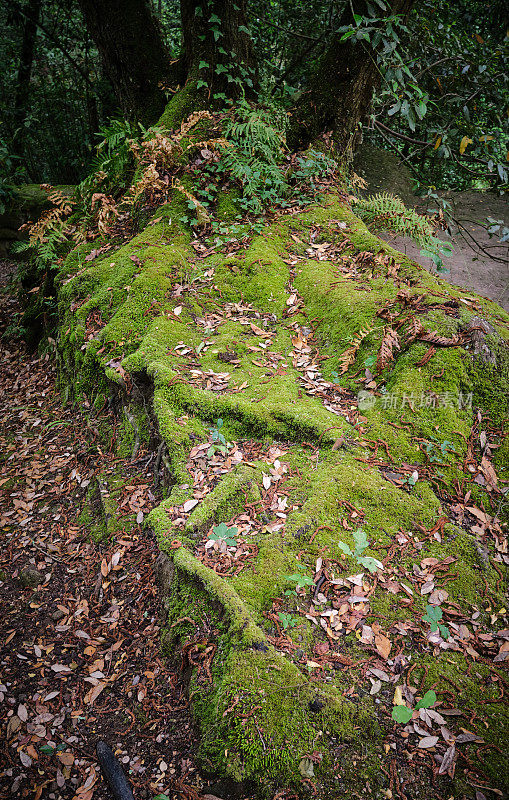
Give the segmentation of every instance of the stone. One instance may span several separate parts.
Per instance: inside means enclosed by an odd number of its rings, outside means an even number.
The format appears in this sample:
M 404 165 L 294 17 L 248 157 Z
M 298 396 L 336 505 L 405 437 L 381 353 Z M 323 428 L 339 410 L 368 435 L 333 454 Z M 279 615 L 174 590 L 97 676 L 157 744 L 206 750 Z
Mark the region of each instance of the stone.
M 44 576 L 38 570 L 33 567 L 27 567 L 21 571 L 19 577 L 19 581 L 23 588 L 34 588 L 38 586 L 44 582 Z

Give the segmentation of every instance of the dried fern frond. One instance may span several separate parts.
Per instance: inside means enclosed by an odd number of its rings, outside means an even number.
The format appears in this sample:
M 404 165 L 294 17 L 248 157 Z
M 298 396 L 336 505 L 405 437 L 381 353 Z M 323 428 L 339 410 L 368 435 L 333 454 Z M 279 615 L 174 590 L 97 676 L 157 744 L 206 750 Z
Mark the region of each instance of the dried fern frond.
M 186 147 L 186 151 L 193 148 L 202 148 L 213 149 L 221 146 L 224 147 L 229 147 L 234 146 L 227 139 L 218 137 L 214 139 L 197 142 L 192 142 Z
M 50 234 L 54 234 L 58 232 L 58 238 L 63 238 L 63 230 L 65 227 L 66 221 L 73 209 L 76 202 L 60 191 L 47 184 L 41 184 L 41 187 L 48 193 L 48 199 L 52 202 L 54 207 L 42 213 L 40 217 L 36 222 L 23 225 L 19 230 L 28 230 L 30 245 L 41 245 L 46 242 Z
M 203 205 L 192 193 L 187 190 L 177 178 L 173 178 L 171 184 L 171 186 L 185 196 L 189 201 L 193 203 L 196 209 L 198 222 L 202 225 L 210 222 L 210 217 L 207 211 Z
M 389 327 L 385 329 L 381 344 L 380 350 L 378 355 L 376 368 L 377 372 L 381 372 L 394 358 L 393 351 L 401 349 L 399 338 L 397 331 L 390 327 Z
M 359 331 L 355 336 L 351 346 L 339 356 L 340 374 L 344 374 L 355 360 L 358 351 L 364 339 L 370 334 L 373 329 L 372 326 Z
M 195 112 L 190 115 L 189 116 L 186 121 L 182 123 L 179 131 L 173 135 L 173 139 L 177 142 L 181 140 L 199 121 L 205 118 L 212 119 L 212 114 L 209 112 L 204 110 L 204 111 Z
M 99 209 L 97 219 L 97 228 L 100 233 L 106 233 L 109 226 L 119 214 L 115 201 L 112 197 L 101 193 L 93 193 L 91 200 L 91 207 L 94 211 L 97 203 L 99 205 Z

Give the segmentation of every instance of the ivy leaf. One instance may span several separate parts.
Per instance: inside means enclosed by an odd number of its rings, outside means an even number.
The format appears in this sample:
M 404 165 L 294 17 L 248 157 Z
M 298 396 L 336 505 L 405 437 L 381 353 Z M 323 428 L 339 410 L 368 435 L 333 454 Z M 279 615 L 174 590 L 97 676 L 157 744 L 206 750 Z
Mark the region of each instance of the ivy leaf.
M 435 625 L 434 631 L 437 629 L 437 623 L 442 619 L 443 615 L 442 609 L 438 606 L 433 606 L 427 603 L 426 610 L 426 614 L 422 618 L 423 621 L 428 622 Z
M 366 534 L 363 529 L 358 529 L 353 533 L 353 537 L 356 543 L 355 555 L 360 555 L 368 547 L 369 543 Z
M 202 61 L 199 62 L 199 70 L 210 67 L 209 63 L 206 62 L 202 60 Z
M 349 546 L 345 543 L 339 540 L 338 545 L 339 547 L 344 554 L 348 556 L 353 556 L 353 553 Z
M 441 635 L 444 640 L 448 639 L 450 635 L 449 629 L 445 626 L 441 624 L 437 624 L 440 631 Z
M 409 722 L 412 717 L 413 711 L 406 706 L 402 705 L 398 705 L 393 707 L 392 714 L 392 719 L 397 722 L 405 724 Z
M 426 692 L 424 696 L 418 702 L 415 707 L 417 709 L 426 708 L 430 708 L 434 705 L 437 700 L 437 697 L 434 691 L 430 690 L 431 691 Z
M 237 534 L 238 530 L 236 526 L 229 527 L 223 522 L 213 527 L 213 531 L 216 539 L 220 538 L 225 539 L 231 538 Z
M 369 570 L 370 573 L 373 574 L 378 570 L 383 568 L 383 564 L 378 560 L 374 558 L 370 557 L 358 557 L 357 560 L 359 564 Z

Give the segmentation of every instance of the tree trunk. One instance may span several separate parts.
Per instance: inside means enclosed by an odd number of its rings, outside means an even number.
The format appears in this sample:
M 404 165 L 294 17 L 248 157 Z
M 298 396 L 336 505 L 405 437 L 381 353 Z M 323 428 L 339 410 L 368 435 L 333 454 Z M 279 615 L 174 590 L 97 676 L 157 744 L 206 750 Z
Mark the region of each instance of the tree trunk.
M 247 27 L 246 0 L 210 0 L 204 3 L 199 0 L 181 0 L 181 13 L 183 34 L 184 60 L 188 80 L 197 79 L 207 82 L 207 92 L 209 99 L 213 99 L 213 95 L 220 92 L 229 97 L 240 96 L 243 86 L 248 96 L 254 84 L 255 62 L 251 38 Z
M 367 41 L 356 41 L 353 37 L 341 42 L 342 33 L 336 33 L 325 53 L 319 61 L 310 81 L 310 87 L 292 113 L 288 142 L 293 149 L 303 149 L 324 132 L 332 131 L 334 147 L 338 153 L 349 158 L 360 140 L 360 124 L 367 113 L 371 104 L 373 93 L 380 83 L 380 73 L 376 61 L 376 53 Z M 367 16 L 367 0 L 355 0 L 353 4 L 348 3 L 338 27 L 350 25 L 354 22 L 353 14 Z M 389 14 L 409 13 L 414 0 L 392 0 Z
M 221 106 L 226 99 L 236 99 L 241 96 L 254 97 L 257 83 L 257 73 L 252 42 L 247 26 L 246 0 L 207 0 L 203 2 L 196 0 L 181 0 L 181 13 L 183 37 L 183 53 L 179 63 L 180 69 L 186 83 L 168 104 L 160 120 L 160 124 L 170 129 L 176 128 L 193 111 Z
M 102 59 L 106 73 L 113 86 L 123 113 L 130 119 L 137 119 L 145 123 L 153 123 L 164 107 L 165 95 L 162 86 L 173 79 L 170 61 L 170 54 L 165 45 L 159 24 L 147 0 L 78 0 L 90 34 L 96 44 Z
M 16 94 L 15 99 L 15 124 L 17 131 L 13 144 L 15 152 L 20 155 L 23 151 L 24 138 L 24 123 L 28 106 L 31 76 L 35 50 L 37 27 L 41 8 L 42 0 L 30 0 L 25 11 L 25 21 L 19 68 L 18 69 Z

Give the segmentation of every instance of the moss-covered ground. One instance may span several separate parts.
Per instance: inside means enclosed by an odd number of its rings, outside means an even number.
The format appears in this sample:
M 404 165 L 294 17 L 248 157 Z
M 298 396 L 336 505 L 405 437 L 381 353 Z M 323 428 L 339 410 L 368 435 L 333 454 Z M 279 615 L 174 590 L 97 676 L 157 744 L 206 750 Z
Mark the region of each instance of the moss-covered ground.
M 178 225 L 182 198 L 164 207 L 140 234 L 105 254 L 86 261 L 91 245 L 72 251 L 57 278 L 60 321 L 58 348 L 63 370 L 77 400 L 99 409 L 108 401 L 118 414 L 119 444 L 126 452 L 142 440 L 157 450 L 157 474 L 166 473 L 167 497 L 148 518 L 172 567 L 165 646 L 170 655 L 180 648 L 188 662 L 190 698 L 201 733 L 202 764 L 239 781 L 254 781 L 262 797 L 283 786 L 322 797 L 461 797 L 475 785 L 502 788 L 505 724 L 503 667 L 506 620 L 502 585 L 507 549 L 502 523 L 507 457 L 502 428 L 509 383 L 506 349 L 509 317 L 494 303 L 459 292 L 378 240 L 333 194 L 306 211 L 280 216 L 232 252 L 194 248 L 191 234 Z M 476 315 L 488 320 L 496 331 L 497 367 L 472 359 L 467 324 Z M 408 725 L 392 721 L 393 699 L 410 707 L 430 689 L 438 697 L 430 712 L 416 710 Z M 221 522 L 233 529 L 233 545 L 209 538 Z M 438 610 L 442 627 L 434 633 L 430 615 Z M 361 528 L 368 542 L 355 552 Z

